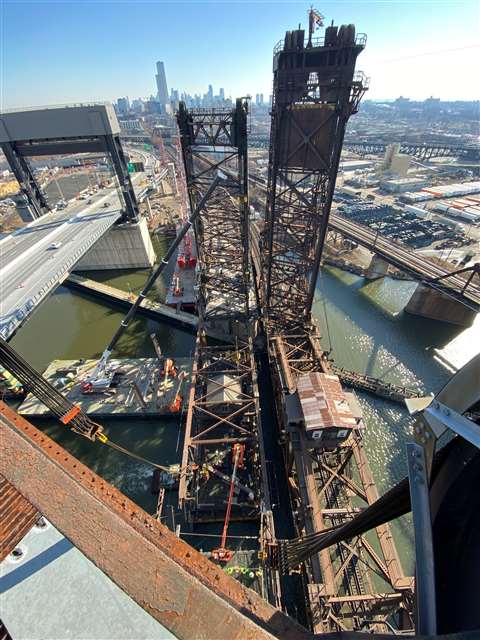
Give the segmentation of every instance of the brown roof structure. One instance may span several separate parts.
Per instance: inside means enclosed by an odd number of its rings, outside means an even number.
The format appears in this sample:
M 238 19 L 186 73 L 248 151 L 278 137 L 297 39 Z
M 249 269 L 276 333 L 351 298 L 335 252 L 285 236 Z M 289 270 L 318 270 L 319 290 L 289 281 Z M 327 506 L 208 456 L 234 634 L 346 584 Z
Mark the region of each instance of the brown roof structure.
M 345 429 L 353 429 L 357 423 L 340 383 L 339 378 L 335 375 L 314 372 L 310 372 L 299 377 L 297 381 L 297 389 L 304 417 L 306 431 L 324 429 L 334 427 Z

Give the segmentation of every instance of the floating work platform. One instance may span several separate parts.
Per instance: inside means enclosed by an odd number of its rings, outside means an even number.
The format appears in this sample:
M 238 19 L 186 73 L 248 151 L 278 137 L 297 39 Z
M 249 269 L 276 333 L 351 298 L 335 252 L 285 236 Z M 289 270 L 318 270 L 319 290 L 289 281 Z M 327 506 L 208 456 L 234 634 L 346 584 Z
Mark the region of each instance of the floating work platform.
M 179 245 L 175 267 L 171 282 L 166 297 L 166 304 L 171 307 L 184 311 L 194 312 L 196 309 L 197 297 L 196 288 L 197 274 L 196 270 L 197 260 L 197 255 L 194 234 L 191 228 L 185 236 Z M 177 235 L 180 231 L 181 227 L 177 227 Z
M 115 371 L 111 385 L 107 391 L 84 393 L 82 384 L 92 372 L 99 361 L 95 359 L 83 360 L 54 360 L 47 368 L 42 376 L 52 384 L 70 401 L 79 407 L 86 414 L 101 417 L 125 418 L 130 417 L 174 417 L 180 415 L 186 406 L 190 384 L 192 360 L 188 358 L 175 358 L 174 363 L 176 370 L 176 376 L 164 375 L 162 363 L 156 358 L 136 358 L 134 359 L 110 359 L 109 364 Z M 29 394 L 18 410 L 21 415 L 36 417 L 47 417 L 52 414 L 39 400 Z M 182 398 L 175 406 L 177 394 Z

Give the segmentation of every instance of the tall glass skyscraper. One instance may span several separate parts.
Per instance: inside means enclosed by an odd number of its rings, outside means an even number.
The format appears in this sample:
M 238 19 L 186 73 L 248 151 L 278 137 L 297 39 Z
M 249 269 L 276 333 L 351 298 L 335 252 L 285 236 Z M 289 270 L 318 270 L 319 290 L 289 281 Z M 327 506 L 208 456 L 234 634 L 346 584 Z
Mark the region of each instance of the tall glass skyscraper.
M 163 113 L 164 111 L 165 113 L 166 107 L 169 103 L 169 95 L 166 78 L 165 71 L 164 63 L 160 61 L 156 62 L 157 72 L 156 76 L 157 91 L 157 95 L 158 101 L 162 106 Z

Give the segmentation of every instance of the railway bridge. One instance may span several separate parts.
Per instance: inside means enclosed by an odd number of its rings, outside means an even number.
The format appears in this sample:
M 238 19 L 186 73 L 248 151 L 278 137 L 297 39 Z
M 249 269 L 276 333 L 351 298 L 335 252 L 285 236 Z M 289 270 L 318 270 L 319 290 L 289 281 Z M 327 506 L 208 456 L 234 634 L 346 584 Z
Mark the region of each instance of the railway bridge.
M 374 279 L 387 275 L 388 265 L 392 265 L 419 281 L 419 286 L 405 310 L 458 324 L 471 324 L 474 316 L 480 310 L 480 280 L 478 263 L 468 268 L 451 271 L 446 267 L 437 263 L 399 243 L 390 240 L 364 226 L 337 214 L 331 214 L 329 222 L 329 228 L 356 242 L 374 253 L 367 277 Z M 422 305 L 419 304 L 420 298 L 424 299 Z
M 467 159 L 478 162 L 480 155 L 480 149 L 478 146 L 462 145 L 446 142 L 428 142 L 420 143 L 416 142 L 400 141 L 400 153 L 406 154 L 414 157 L 420 160 L 428 160 L 438 157 L 449 157 Z M 385 151 L 388 143 L 372 141 L 352 141 L 346 140 L 344 144 L 344 149 L 365 154 L 376 154 L 383 155 Z
M 446 142 L 426 142 L 422 143 L 418 142 L 400 141 L 400 153 L 407 154 L 424 161 L 439 157 L 448 157 L 465 159 L 474 162 L 478 162 L 480 157 L 480 147 L 473 145 L 462 145 Z M 353 151 L 361 154 L 384 155 L 387 146 L 386 142 L 371 140 L 373 141 L 355 141 L 346 139 L 342 148 L 348 151 Z M 249 136 L 249 146 L 255 148 L 269 148 L 269 134 L 263 133 L 254 133 Z

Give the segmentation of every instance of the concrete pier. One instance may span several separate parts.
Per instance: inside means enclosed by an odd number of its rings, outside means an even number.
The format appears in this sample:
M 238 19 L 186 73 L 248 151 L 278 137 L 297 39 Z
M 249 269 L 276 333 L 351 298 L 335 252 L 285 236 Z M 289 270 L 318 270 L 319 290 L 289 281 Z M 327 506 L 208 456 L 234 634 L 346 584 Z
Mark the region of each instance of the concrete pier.
M 365 274 L 365 279 L 373 280 L 381 278 L 387 275 L 389 266 L 389 263 L 378 255 L 377 254 L 373 254 L 370 264 Z
M 126 223 L 113 226 L 88 252 L 77 264 L 75 268 L 76 271 L 120 269 L 151 268 L 155 261 L 155 254 L 148 231 L 146 218 L 142 218 L 138 223 Z
M 433 319 L 464 327 L 469 327 L 472 325 L 476 315 L 475 311 L 460 302 L 445 294 L 437 290 L 419 283 L 405 308 L 406 312 L 411 314 Z

